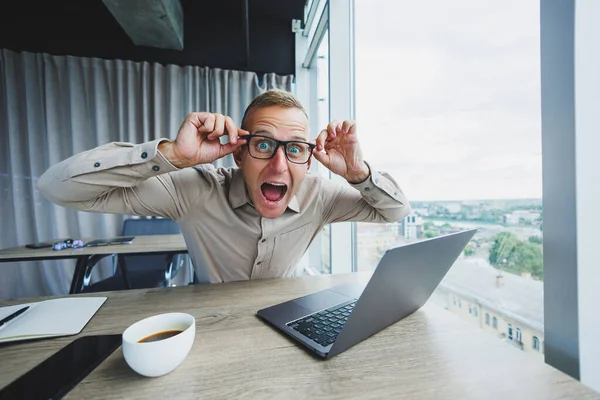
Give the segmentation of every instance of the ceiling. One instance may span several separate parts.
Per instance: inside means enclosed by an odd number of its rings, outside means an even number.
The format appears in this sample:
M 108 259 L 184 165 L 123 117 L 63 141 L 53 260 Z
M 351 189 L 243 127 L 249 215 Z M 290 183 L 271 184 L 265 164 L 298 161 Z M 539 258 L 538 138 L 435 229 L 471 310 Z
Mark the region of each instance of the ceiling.
M 115 58 L 183 65 L 196 65 L 229 69 L 250 70 L 262 73 L 271 72 L 282 74 L 294 74 L 294 36 L 291 30 L 291 20 L 303 18 L 305 0 L 249 0 L 249 27 L 250 59 L 246 58 L 246 39 L 244 25 L 244 0 L 181 0 L 184 16 L 184 50 L 168 50 L 135 45 L 101 0 L 18 0 L 0 2 L 0 48 L 18 51 L 43 52 L 54 54 L 106 58 Z

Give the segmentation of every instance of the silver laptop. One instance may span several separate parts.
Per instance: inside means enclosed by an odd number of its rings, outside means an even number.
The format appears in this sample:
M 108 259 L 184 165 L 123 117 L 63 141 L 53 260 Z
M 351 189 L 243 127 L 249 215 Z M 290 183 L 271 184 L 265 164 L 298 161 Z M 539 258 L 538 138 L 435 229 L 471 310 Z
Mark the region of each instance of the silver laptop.
M 421 308 L 428 300 L 477 230 L 471 229 L 406 244 L 387 250 L 366 285 L 344 285 L 335 287 L 259 310 L 257 316 L 296 340 L 320 357 L 330 358 L 344 351 Z

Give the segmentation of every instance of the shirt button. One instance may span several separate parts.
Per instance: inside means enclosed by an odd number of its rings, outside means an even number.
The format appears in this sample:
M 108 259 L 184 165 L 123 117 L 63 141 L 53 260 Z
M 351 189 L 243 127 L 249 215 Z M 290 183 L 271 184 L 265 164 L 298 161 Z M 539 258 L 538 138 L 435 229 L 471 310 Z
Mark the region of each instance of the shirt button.
M 160 169 L 160 167 L 156 165 L 151 168 L 155 171 L 159 171 Z
M 370 187 L 366 187 L 365 190 L 366 191 L 370 191 Z
M 148 155 L 147 152 L 143 152 L 141 155 L 142 160 L 143 159 L 146 159 Z
M 262 239 L 261 241 L 262 243 L 266 242 L 266 239 Z
M 99 161 L 98 163 L 97 161 L 94 165 L 94 167 L 98 168 L 100 165 Z
M 378 183 L 378 179 L 376 178 L 374 182 L 375 182 L 376 185 Z
M 256 265 L 260 265 L 262 263 L 260 261 L 256 263 Z
M 397 196 L 398 194 L 398 192 L 394 192 L 394 196 Z

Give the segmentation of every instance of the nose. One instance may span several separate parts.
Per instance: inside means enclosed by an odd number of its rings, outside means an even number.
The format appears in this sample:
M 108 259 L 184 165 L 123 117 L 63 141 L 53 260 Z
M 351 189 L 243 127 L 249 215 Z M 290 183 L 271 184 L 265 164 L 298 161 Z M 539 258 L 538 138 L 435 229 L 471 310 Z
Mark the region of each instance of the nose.
M 270 160 L 269 164 L 269 168 L 277 172 L 285 172 L 287 169 L 287 159 L 285 155 L 285 150 L 283 146 L 280 146 L 277 150 L 275 154 Z

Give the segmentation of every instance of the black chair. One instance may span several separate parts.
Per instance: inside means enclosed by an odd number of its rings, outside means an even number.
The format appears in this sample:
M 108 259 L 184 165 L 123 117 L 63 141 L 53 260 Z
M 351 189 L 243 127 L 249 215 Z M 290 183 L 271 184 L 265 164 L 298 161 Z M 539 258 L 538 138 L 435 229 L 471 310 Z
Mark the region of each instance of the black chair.
M 119 255 L 115 274 L 108 278 L 84 287 L 83 293 L 106 291 L 125 290 L 129 284 L 131 289 L 162 287 L 170 286 L 171 279 L 176 276 L 182 263 L 181 255 L 162 255 Z M 158 235 L 170 234 L 180 234 L 181 230 L 175 221 L 169 219 L 149 218 L 125 219 L 123 227 L 122 236 Z M 123 274 L 123 262 L 126 267 L 126 275 Z

